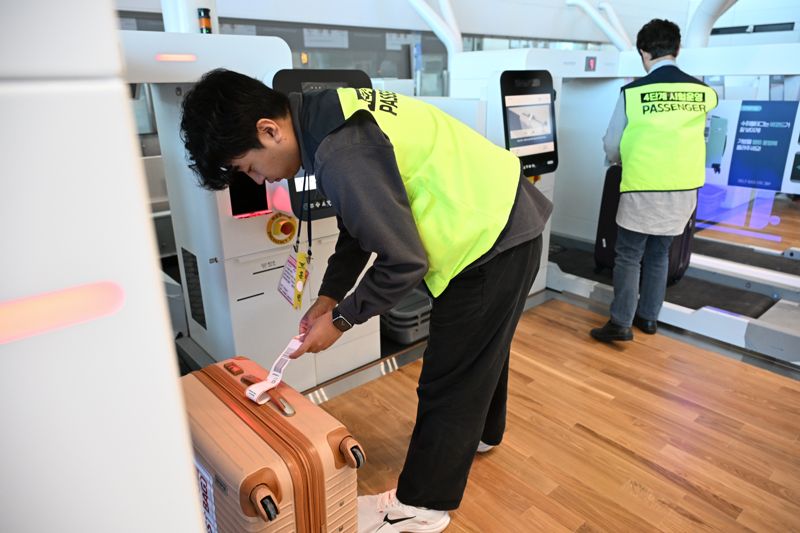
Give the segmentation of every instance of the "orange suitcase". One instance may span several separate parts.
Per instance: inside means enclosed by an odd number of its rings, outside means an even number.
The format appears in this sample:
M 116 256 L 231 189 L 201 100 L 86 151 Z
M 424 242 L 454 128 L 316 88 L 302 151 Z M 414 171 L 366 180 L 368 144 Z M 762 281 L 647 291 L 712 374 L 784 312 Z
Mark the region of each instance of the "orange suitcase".
M 342 424 L 289 386 L 282 383 L 269 392 L 270 401 L 260 406 L 245 397 L 245 389 L 251 384 L 265 379 L 269 372 L 244 357 L 235 357 L 184 376 L 182 382 L 193 445 L 207 533 L 270 532 L 318 533 L 323 532 L 357 532 L 357 484 L 356 469 L 364 463 L 365 453 Z

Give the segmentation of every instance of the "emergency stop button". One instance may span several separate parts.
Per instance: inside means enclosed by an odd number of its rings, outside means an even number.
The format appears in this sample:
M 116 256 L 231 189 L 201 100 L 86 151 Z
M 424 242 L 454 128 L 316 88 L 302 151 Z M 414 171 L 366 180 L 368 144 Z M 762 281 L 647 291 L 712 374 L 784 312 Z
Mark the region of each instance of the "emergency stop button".
M 285 235 L 289 235 L 293 234 L 294 230 L 295 229 L 293 224 L 287 221 L 282 221 L 280 225 L 279 229 L 281 233 Z
M 268 238 L 275 244 L 281 245 L 289 243 L 295 237 L 297 229 L 297 224 L 296 219 L 281 213 L 277 213 L 268 219 L 266 231 Z

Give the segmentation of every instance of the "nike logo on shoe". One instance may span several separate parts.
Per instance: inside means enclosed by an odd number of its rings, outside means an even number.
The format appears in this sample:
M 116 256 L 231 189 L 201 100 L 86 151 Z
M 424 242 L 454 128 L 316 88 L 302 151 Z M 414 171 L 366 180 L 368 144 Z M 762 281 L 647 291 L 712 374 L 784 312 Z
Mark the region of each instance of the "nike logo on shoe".
M 398 523 L 416 518 L 415 516 L 405 517 L 394 519 L 390 519 L 388 513 L 384 518 L 384 522 L 390 524 L 390 525 L 394 525 Z

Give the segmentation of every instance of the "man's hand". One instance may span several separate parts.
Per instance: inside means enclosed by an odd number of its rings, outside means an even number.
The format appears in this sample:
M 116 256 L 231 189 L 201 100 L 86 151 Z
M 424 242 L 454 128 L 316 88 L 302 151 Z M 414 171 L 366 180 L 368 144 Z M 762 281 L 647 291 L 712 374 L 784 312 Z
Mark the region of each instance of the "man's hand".
M 318 298 L 304 315 L 299 324 L 299 334 L 306 334 L 317 319 L 326 313 L 330 313 L 336 305 L 338 303 L 333 299 L 326 296 L 319 296 Z
M 333 344 L 342 336 L 342 332 L 332 324 L 332 312 L 329 310 L 323 314 L 316 317 L 308 328 L 303 339 L 301 346 L 292 354 L 288 357 L 295 359 L 307 352 L 316 353 L 325 350 Z M 310 308 L 307 314 L 311 312 Z

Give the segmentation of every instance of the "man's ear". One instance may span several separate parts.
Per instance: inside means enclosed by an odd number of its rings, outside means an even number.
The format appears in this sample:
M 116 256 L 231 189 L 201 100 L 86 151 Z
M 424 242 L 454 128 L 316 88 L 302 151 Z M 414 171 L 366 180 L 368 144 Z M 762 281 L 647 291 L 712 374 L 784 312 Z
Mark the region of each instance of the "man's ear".
M 259 138 L 265 138 L 265 140 L 271 140 L 277 143 L 281 142 L 283 137 L 283 133 L 279 125 L 274 120 L 266 118 L 261 118 L 256 122 L 256 127 Z

